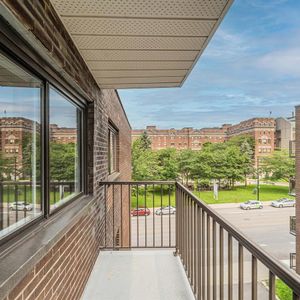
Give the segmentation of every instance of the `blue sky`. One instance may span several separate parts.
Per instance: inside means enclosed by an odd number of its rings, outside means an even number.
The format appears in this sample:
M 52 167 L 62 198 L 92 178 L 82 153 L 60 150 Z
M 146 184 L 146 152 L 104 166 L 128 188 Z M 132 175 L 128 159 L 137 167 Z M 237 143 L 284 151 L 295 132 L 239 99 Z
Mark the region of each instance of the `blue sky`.
M 213 126 L 218 126 L 224 123 L 236 123 L 242 120 L 253 117 L 268 117 L 271 111 L 273 117 L 291 115 L 295 105 L 300 104 L 300 0 L 236 0 L 235 1 L 213 38 L 182 88 L 165 89 L 119 90 L 120 95 L 129 119 L 133 128 L 143 128 L 147 125 L 156 125 L 161 128 L 179 128 L 189 126 L 198 128 Z

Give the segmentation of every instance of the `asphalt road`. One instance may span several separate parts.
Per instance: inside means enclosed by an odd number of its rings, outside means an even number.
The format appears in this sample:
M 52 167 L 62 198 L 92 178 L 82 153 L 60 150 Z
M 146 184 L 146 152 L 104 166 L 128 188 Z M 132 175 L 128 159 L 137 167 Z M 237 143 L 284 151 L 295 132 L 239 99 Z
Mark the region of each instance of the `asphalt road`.
M 295 237 L 289 233 L 289 220 L 290 216 L 295 215 L 295 208 L 275 208 L 270 206 L 269 202 L 266 202 L 263 209 L 251 210 L 241 210 L 237 204 L 223 204 L 211 205 L 214 209 L 228 221 L 241 231 L 253 241 L 255 242 L 266 251 L 284 263 L 289 265 L 289 258 L 290 252 L 295 252 Z

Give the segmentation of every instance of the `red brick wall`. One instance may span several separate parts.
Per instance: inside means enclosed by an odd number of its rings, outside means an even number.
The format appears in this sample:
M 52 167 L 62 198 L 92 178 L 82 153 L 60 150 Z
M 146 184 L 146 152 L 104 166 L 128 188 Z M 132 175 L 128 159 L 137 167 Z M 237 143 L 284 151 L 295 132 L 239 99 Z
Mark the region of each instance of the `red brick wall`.
M 59 70 L 59 75 L 67 81 L 84 95 L 89 102 L 88 107 L 88 132 L 87 136 L 88 150 L 88 179 L 88 192 L 94 196 L 89 211 L 84 212 L 79 221 L 68 230 L 63 237 L 27 275 L 16 286 L 8 295 L 7 299 L 24 299 L 28 296 L 32 299 L 79 299 L 99 251 L 103 241 L 105 225 L 104 220 L 105 205 L 104 190 L 98 183 L 108 179 L 108 123 L 110 119 L 119 131 L 119 180 L 130 180 L 131 176 L 130 157 L 131 153 L 130 126 L 127 119 L 117 94 L 114 90 L 100 90 L 82 59 L 80 55 L 51 5 L 49 0 L 4 0 L 3 2 L 8 9 L 5 13 L 6 19 L 15 18 L 18 22 L 12 24 L 17 31 L 27 30 L 28 35 L 23 35 L 37 53 L 46 59 L 47 63 L 51 61 L 52 66 L 55 70 Z M 114 235 L 111 231 L 109 238 L 113 240 L 120 225 L 120 217 L 121 201 L 124 209 L 128 212 L 128 198 L 124 197 L 122 201 L 119 196 L 115 201 L 119 208 L 116 214 L 116 226 Z M 129 220 L 125 218 L 122 226 L 124 231 L 128 230 Z M 21 22 L 23 28 L 19 27 Z
M 30 300 L 47 299 L 79 299 L 83 291 L 84 287 L 98 254 L 98 242 L 93 230 L 97 225 L 97 215 L 99 212 L 95 205 L 91 207 L 86 215 L 81 217 L 76 224 L 72 226 L 68 232 L 62 237 L 22 280 L 17 285 L 9 294 L 5 300 L 17 300 L 26 299 Z

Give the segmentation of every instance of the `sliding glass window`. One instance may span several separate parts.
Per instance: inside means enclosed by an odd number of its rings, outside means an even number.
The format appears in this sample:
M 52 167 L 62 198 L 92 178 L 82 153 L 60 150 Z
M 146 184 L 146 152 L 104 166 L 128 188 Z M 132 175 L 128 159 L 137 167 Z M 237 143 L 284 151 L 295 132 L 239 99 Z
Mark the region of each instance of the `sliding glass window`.
M 41 147 L 41 106 L 42 82 L 21 68 L 0 53 L 0 238 L 6 235 L 36 218 L 42 215 L 41 188 L 41 171 L 40 167 Z
M 53 88 L 50 88 L 49 105 L 49 131 L 50 145 L 49 149 L 50 169 L 50 210 L 52 210 L 71 199 L 82 191 L 81 178 L 81 156 L 80 139 L 82 112 L 78 107 L 65 96 Z

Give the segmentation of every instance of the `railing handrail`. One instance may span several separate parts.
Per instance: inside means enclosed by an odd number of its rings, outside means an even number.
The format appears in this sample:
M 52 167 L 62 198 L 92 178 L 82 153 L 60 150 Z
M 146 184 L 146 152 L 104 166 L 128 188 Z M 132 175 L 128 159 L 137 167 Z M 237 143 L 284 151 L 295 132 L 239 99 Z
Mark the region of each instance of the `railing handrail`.
M 197 202 L 202 209 L 209 215 L 224 229 L 235 239 L 243 246 L 254 256 L 261 262 L 276 276 L 283 280 L 288 286 L 294 290 L 297 295 L 300 295 L 300 276 L 294 272 L 287 268 L 283 264 L 270 254 L 268 253 L 253 241 L 245 235 L 238 229 L 219 214 L 203 202 L 183 185 L 179 182 L 176 182 L 176 185 L 191 197 L 193 201 Z
M 101 181 L 97 184 L 102 185 L 114 184 L 117 185 L 140 185 L 138 184 L 145 185 L 154 185 L 152 184 L 158 185 L 162 184 L 163 185 L 167 185 L 176 184 L 176 181 Z

